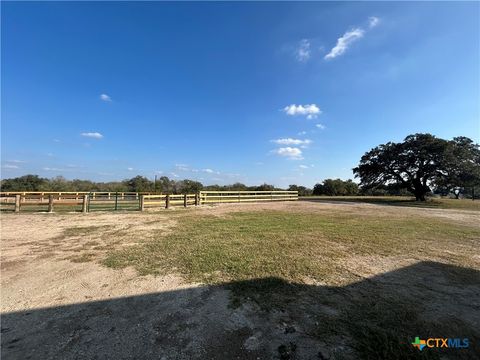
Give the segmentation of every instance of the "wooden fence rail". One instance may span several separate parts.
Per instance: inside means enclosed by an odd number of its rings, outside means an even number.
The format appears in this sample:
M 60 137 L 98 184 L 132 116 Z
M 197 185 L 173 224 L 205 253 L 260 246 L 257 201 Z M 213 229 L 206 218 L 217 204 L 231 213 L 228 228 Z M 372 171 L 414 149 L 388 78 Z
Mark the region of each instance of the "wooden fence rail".
M 298 200 L 298 191 L 201 191 L 199 194 L 201 204 L 214 203 L 248 202 L 267 201 L 285 201 Z
M 143 211 L 148 208 L 161 207 L 167 208 L 180 205 L 184 207 L 195 205 L 218 203 L 247 202 L 274 201 L 285 201 L 298 200 L 298 191 L 202 191 L 196 194 L 176 194 L 172 195 L 126 192 L 0 192 L 0 204 L 3 210 L 12 210 L 18 213 L 21 209 L 37 211 L 47 210 L 52 213 L 56 207 L 62 207 L 71 211 L 78 211 L 87 212 L 97 210 L 138 210 Z
M 140 209 L 142 212 L 145 208 L 158 207 L 163 207 L 168 208 L 173 205 L 183 205 L 185 208 L 189 205 L 199 205 L 199 199 L 198 194 L 183 194 L 167 195 L 142 195 L 140 202 Z

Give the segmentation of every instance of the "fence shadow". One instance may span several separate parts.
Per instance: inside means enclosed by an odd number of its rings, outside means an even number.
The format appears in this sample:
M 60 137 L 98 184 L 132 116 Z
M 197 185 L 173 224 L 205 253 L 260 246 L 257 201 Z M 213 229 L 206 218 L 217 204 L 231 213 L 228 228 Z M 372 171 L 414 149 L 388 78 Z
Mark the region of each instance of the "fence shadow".
M 480 335 L 480 271 L 432 262 L 423 262 L 341 287 L 289 283 L 277 278 L 258 279 L 108 300 L 2 314 L 2 343 L 1 354 L 3 359 L 259 359 L 356 359 L 360 358 L 381 359 L 428 358 L 478 358 Z M 410 344 L 417 335 L 421 338 L 436 337 L 469 338 L 469 349 L 443 348 L 427 348 L 420 352 Z

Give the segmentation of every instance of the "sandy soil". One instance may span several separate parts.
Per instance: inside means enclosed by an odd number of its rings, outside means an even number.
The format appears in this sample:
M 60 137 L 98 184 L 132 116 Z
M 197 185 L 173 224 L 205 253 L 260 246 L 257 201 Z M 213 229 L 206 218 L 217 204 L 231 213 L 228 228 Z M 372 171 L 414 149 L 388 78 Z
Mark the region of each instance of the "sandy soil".
M 1 277 L 2 357 L 13 359 L 38 358 L 85 358 L 226 359 L 263 359 L 267 358 L 304 359 L 335 358 L 336 353 L 348 358 L 352 356 L 340 334 L 334 344 L 324 342 L 309 333 L 322 319 L 337 316 L 339 309 L 311 300 L 320 296 L 337 299 L 339 290 L 312 284 L 305 288 L 305 296 L 296 304 L 282 310 L 264 311 L 251 302 L 236 308 L 230 307 L 228 286 L 213 287 L 186 283 L 178 275 L 158 276 L 138 276 L 133 269 L 114 270 L 104 267 L 93 261 L 83 261 L 86 253 L 88 260 L 100 258 L 104 252 L 148 240 L 156 230 L 172 231 L 176 219 L 161 211 L 143 213 L 33 214 L 1 214 Z M 228 204 L 191 208 L 186 211 L 223 216 L 231 212 L 255 210 L 284 210 L 304 212 L 327 212 L 333 209 L 365 213 L 370 212 L 387 217 L 393 215 L 434 217 L 480 227 L 477 212 L 469 211 L 387 207 L 368 204 L 326 204 L 310 202 L 279 202 L 256 204 Z M 418 274 L 429 278 L 432 288 L 439 271 L 437 265 L 425 264 L 409 258 L 372 258 L 353 263 L 348 270 L 365 280 L 341 290 L 356 296 L 363 291 L 366 283 L 381 286 L 394 280 L 395 286 L 406 286 L 415 294 L 423 281 Z M 456 316 L 467 316 L 472 326 L 480 327 L 478 285 L 467 286 L 457 300 Z M 459 294 L 458 289 L 449 289 L 449 285 L 442 277 L 440 285 L 444 294 Z M 447 298 L 437 297 L 438 302 L 428 304 L 427 309 L 442 305 Z M 424 292 L 419 298 L 426 300 L 430 295 Z M 471 315 L 471 306 L 477 307 L 476 315 Z M 478 279 L 478 271 L 472 276 Z

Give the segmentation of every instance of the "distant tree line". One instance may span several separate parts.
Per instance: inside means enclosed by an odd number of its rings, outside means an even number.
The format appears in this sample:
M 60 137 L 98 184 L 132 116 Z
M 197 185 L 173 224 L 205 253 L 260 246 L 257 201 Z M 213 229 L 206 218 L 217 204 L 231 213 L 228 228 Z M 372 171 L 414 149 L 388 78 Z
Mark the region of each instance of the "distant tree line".
M 138 176 L 121 181 L 103 182 L 96 182 L 88 180 L 82 180 L 78 179 L 70 180 L 60 176 L 49 179 L 40 177 L 37 175 L 27 175 L 19 177 L 1 180 L 1 191 L 7 192 L 22 191 L 48 191 L 61 192 L 74 191 L 84 192 L 88 191 L 111 192 L 146 192 L 170 194 L 174 194 L 195 193 L 202 190 L 221 191 L 265 191 L 282 190 L 272 185 L 264 184 L 257 186 L 250 186 L 240 183 L 235 183 L 231 185 L 211 185 L 205 186 L 201 183 L 197 181 L 188 179 L 180 180 L 174 180 L 164 176 L 154 181 L 142 176 Z
M 171 194 L 195 193 L 202 190 L 219 191 L 262 191 L 285 190 L 269 184 L 263 184 L 256 186 L 248 186 L 239 182 L 228 185 L 204 185 L 197 181 L 188 179 L 180 180 L 174 180 L 164 176 L 154 181 L 142 176 L 137 176 L 122 181 L 98 182 L 77 179 L 69 180 L 61 176 L 50 178 L 43 178 L 36 175 L 27 175 L 19 177 L 1 180 L 1 191 L 7 192 L 12 191 L 52 191 L 56 192 L 67 191 L 75 191 L 84 192 L 88 191 L 111 192 L 145 192 Z M 392 185 L 375 187 L 375 189 L 363 189 L 350 179 L 345 181 L 340 179 L 327 179 L 317 184 L 311 189 L 304 186 L 292 184 L 286 189 L 292 191 L 298 191 L 299 196 L 323 195 L 330 196 L 363 195 L 407 195 L 408 191 Z
M 480 191 L 480 146 L 467 137 L 457 137 L 450 140 L 439 139 L 430 134 L 414 134 L 406 137 L 403 142 L 382 144 L 372 149 L 363 155 L 358 166 L 353 169 L 354 175 L 360 180 L 359 184 L 351 180 L 326 179 L 311 188 L 294 184 L 289 186 L 288 190 L 298 191 L 299 196 L 321 195 L 332 196 L 365 195 L 412 195 L 423 202 L 429 193 L 477 198 Z M 228 185 L 206 185 L 194 180 L 174 180 L 162 175 L 156 182 L 142 176 L 138 176 L 121 181 L 105 182 L 95 182 L 87 180 L 68 180 L 61 176 L 48 179 L 33 175 L 26 175 L 20 177 L 2 180 L 0 184 L 2 191 L 73 191 L 146 192 L 170 194 L 196 193 L 201 190 L 224 191 L 263 191 L 282 190 L 272 185 L 264 184 L 257 186 L 250 186 L 240 183 Z

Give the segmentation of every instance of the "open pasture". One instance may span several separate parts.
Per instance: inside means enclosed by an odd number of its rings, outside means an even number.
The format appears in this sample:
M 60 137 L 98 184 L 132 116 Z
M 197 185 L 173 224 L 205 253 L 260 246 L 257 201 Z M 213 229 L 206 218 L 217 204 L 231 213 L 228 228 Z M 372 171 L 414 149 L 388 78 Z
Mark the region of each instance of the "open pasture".
M 6 358 L 76 358 L 80 357 L 193 359 L 334 359 L 473 358 L 479 351 L 480 329 L 480 226 L 477 211 L 468 210 L 402 207 L 353 202 L 299 202 L 247 203 L 180 208 L 164 211 L 70 214 L 2 214 L 2 355 Z M 411 344 L 415 337 L 469 337 L 469 349 L 429 349 L 419 352 Z

